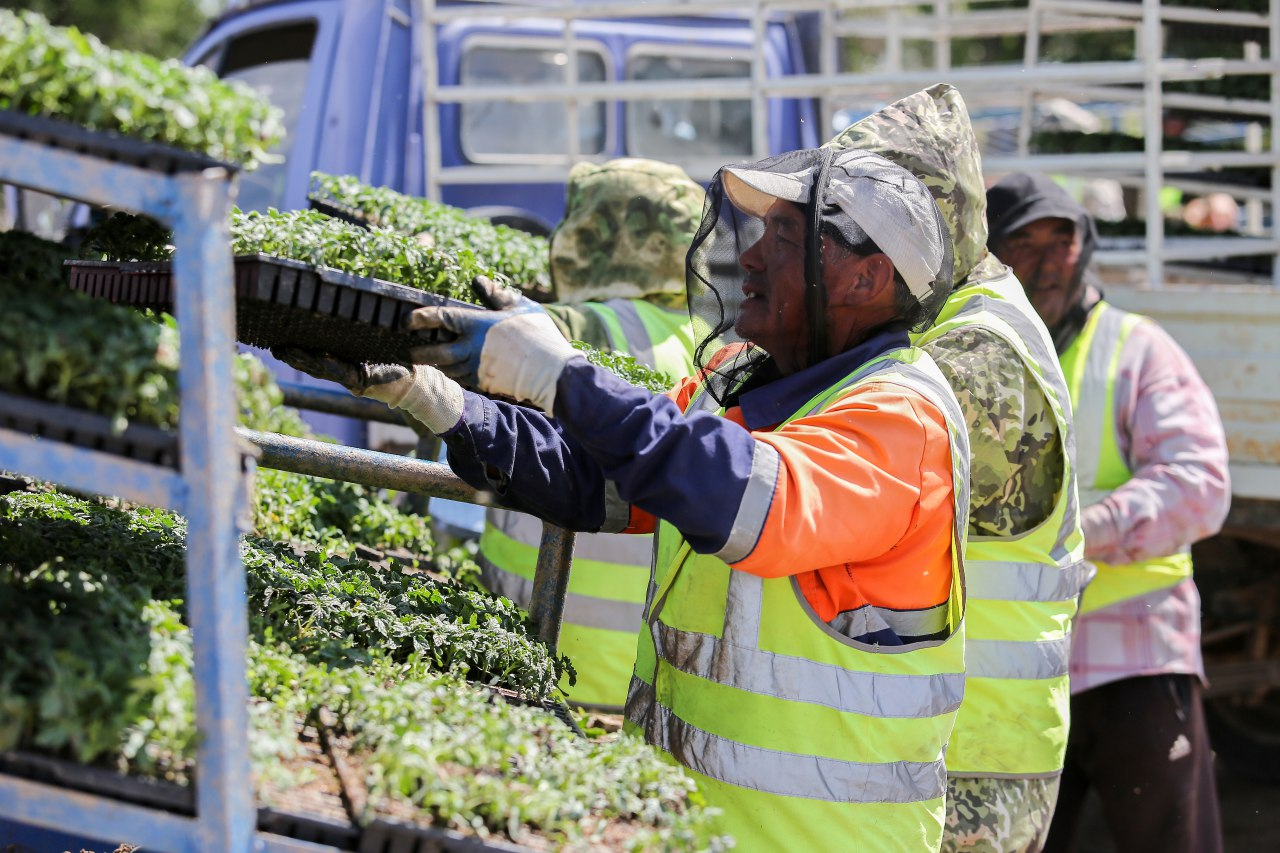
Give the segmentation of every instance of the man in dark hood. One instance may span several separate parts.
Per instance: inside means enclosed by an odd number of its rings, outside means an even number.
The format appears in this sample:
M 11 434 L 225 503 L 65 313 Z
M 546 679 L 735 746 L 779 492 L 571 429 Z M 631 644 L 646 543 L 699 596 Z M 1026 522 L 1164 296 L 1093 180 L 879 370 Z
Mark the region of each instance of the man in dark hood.
M 1080 332 L 1088 312 L 1101 298 L 1089 264 L 1097 242 L 1097 233 L 1093 218 L 1049 177 L 1036 174 L 1016 173 L 1001 180 L 988 191 L 988 242 L 993 252 L 1012 269 L 1025 289 L 1032 304 L 1049 329 L 1057 349 L 1061 353 Z
M 1192 578 L 1190 544 L 1219 530 L 1230 501 L 1225 439 L 1214 399 L 1185 353 L 1155 322 L 1110 306 L 1091 279 L 1087 265 L 1097 236 L 1090 215 L 1044 175 L 1013 174 L 988 190 L 991 249 L 1015 271 L 1055 339 L 1072 402 L 1085 556 L 1098 570 L 1082 597 L 1071 648 L 1071 725 L 1058 801 L 1045 851 L 1072 850 L 1078 819 L 1089 787 L 1097 787 L 1117 850 L 1220 851 L 1222 846 L 1212 760 L 1200 698 L 1204 670 L 1200 652 L 1199 596 Z

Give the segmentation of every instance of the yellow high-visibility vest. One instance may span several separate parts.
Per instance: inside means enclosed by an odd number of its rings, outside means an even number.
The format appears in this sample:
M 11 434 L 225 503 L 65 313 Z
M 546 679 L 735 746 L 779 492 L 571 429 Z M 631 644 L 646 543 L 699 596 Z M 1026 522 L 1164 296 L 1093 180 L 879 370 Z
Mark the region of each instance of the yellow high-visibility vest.
M 1147 318 L 1118 309 L 1101 300 L 1092 309 L 1080 334 L 1061 357 L 1074 407 L 1078 440 L 1077 458 L 1082 506 L 1089 506 L 1102 500 L 1111 491 L 1128 481 L 1132 474 L 1120 452 L 1115 430 L 1114 401 L 1120 353 L 1132 330 Z M 1123 565 L 1096 562 L 1097 576 L 1085 591 L 1081 606 L 1081 613 L 1089 613 L 1144 595 L 1173 587 L 1192 576 L 1192 560 L 1189 547 L 1176 553 Z
M 968 439 L 954 394 L 932 360 L 920 350 L 906 347 L 874 360 L 806 403 L 794 418 L 819 411 L 865 383 L 895 383 L 922 394 L 944 412 L 950 435 L 955 488 L 951 594 L 945 610 L 946 639 L 900 646 L 876 646 L 849 639 L 818 619 L 793 577 L 769 579 L 734 570 L 717 557 L 695 554 L 676 528 L 664 522 L 659 525 L 646 619 L 627 707 L 627 730 L 639 734 L 689 770 L 711 806 L 723 810 L 722 830 L 736 837 L 739 850 L 938 850 L 942 836 L 946 779 L 943 756 L 964 687 L 964 595 L 962 558 L 968 511 Z M 766 512 L 773 488 L 764 485 L 744 497 L 744 511 Z M 688 407 L 717 411 L 713 396 L 702 389 Z
M 966 653 L 967 687 L 947 756 L 948 774 L 955 777 L 1041 777 L 1058 775 L 1063 768 L 1069 720 L 1071 629 L 1079 596 L 1091 573 L 1083 557 L 1083 537 L 1076 489 L 1069 396 L 1050 337 L 1015 278 L 1007 273 L 998 279 L 961 288 L 951 294 L 935 324 L 914 341 L 928 351 L 940 337 L 960 327 L 978 327 L 994 333 L 1014 349 L 1048 401 L 1060 438 L 1064 478 L 1051 515 L 1034 528 L 1012 537 L 969 534 L 965 558 L 968 603 Z M 972 459 L 974 469 L 984 460 Z

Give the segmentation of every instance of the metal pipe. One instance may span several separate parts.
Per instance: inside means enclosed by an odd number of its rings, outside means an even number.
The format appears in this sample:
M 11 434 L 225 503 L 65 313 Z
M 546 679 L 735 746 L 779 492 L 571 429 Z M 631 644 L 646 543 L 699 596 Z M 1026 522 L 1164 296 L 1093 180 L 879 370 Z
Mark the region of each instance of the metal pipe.
M 575 537 L 573 532 L 544 521 L 529 610 L 535 636 L 544 643 L 554 652 L 557 646 L 562 624 L 564 603 L 567 592 Z
M 384 488 L 486 505 L 490 503 L 487 493 L 475 489 L 456 476 L 445 464 L 414 459 L 408 457 L 323 442 L 237 428 L 238 433 L 263 451 L 258 466 L 356 483 L 375 488 Z
M 286 405 L 323 413 L 399 425 L 404 424 L 400 412 L 376 400 L 356 397 L 349 393 L 290 382 L 281 381 L 277 382 L 283 393 L 283 401 Z

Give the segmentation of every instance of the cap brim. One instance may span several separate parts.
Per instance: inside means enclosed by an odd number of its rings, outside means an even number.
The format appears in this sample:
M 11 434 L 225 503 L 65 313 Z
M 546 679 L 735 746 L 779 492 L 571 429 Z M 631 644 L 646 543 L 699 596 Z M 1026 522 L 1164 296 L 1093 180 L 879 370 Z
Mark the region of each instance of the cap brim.
M 1033 199 L 1014 212 L 1011 216 L 998 221 L 988 223 L 992 238 L 999 240 L 1007 237 L 1014 232 L 1042 219 L 1058 218 L 1072 222 L 1075 227 L 1080 228 L 1079 209 L 1070 207 L 1041 199 Z
M 725 167 L 723 184 L 726 192 L 733 204 L 747 214 L 762 218 L 777 199 L 798 203 L 808 201 L 810 190 L 811 170 L 807 169 L 799 173 L 782 173 L 756 170 L 738 167 Z

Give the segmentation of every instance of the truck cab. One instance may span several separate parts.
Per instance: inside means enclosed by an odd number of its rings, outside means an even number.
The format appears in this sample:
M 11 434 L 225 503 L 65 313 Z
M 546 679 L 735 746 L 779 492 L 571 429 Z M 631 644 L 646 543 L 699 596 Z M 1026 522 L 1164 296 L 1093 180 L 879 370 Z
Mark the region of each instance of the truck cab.
M 248 209 L 305 207 L 310 171 L 356 175 L 366 182 L 417 195 L 430 195 L 427 149 L 435 144 L 440 166 L 459 174 L 434 195 L 442 201 L 536 233 L 548 233 L 563 211 L 563 177 L 574 159 L 604 160 L 624 156 L 650 157 L 680 164 L 696 178 L 707 180 L 721 164 L 752 158 L 754 107 L 749 96 L 612 99 L 587 91 L 597 84 L 752 77 L 755 34 L 746 16 L 572 22 L 576 68 L 569 71 L 565 21 L 554 17 L 486 18 L 483 3 L 447 4 L 467 15 L 428 25 L 412 0 L 270 0 L 236 7 L 214 20 L 187 53 L 186 60 L 251 85 L 284 110 L 288 133 L 275 162 L 241 178 L 240 205 Z M 555 84 L 570 78 L 587 93 L 577 100 L 575 121 L 569 121 L 569 103 L 493 99 L 427 103 L 424 65 L 433 56 L 438 86 L 468 89 Z M 774 98 L 768 101 L 768 154 L 821 143 L 811 100 Z M 776 17 L 765 26 L 764 66 L 770 78 L 802 73 L 805 67 L 801 31 L 792 18 Z M 515 182 L 483 177 L 496 168 L 552 177 Z M 473 181 L 461 167 L 475 167 Z

